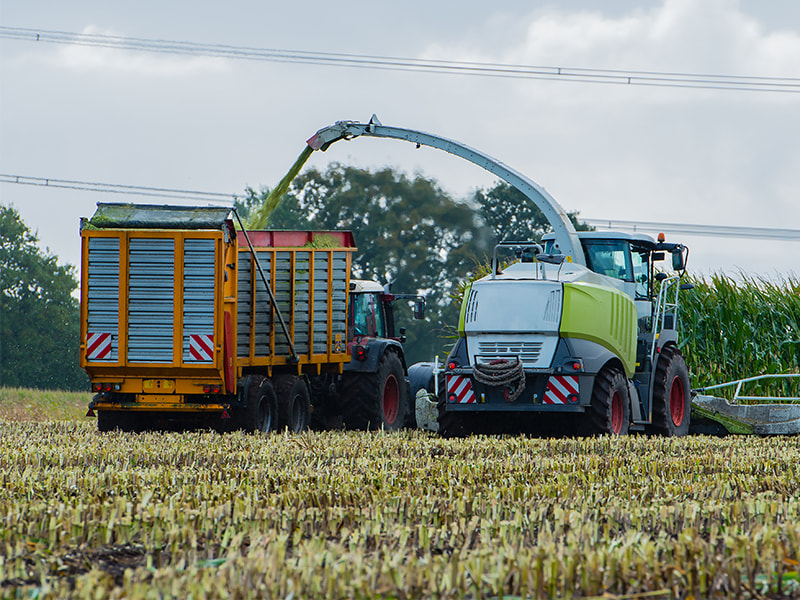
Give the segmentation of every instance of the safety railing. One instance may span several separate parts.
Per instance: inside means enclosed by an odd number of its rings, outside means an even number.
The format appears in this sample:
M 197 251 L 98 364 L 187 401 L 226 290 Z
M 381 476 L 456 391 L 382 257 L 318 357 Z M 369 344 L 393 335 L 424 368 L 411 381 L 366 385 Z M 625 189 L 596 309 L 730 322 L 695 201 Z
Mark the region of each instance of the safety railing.
M 736 386 L 731 403 L 735 403 L 741 400 L 762 402 L 765 401 L 778 401 L 787 403 L 800 402 L 800 397 L 788 396 L 758 396 L 740 395 L 743 385 L 750 382 L 769 379 L 795 379 L 800 378 L 800 374 L 796 373 L 794 374 L 772 374 L 762 375 L 736 380 L 729 382 L 695 389 L 694 392 L 703 393 L 710 390 L 726 388 Z

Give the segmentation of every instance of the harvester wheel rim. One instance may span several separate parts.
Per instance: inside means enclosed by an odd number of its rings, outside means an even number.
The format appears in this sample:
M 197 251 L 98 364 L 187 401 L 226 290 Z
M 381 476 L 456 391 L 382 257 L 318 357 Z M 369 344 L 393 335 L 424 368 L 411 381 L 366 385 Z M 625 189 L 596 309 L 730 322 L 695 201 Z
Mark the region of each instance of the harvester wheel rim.
M 383 391 L 383 408 L 385 421 L 390 424 L 394 424 L 398 417 L 400 406 L 400 401 L 399 384 L 394 374 L 389 374 L 385 381 Z
M 611 429 L 614 435 L 618 435 L 622 432 L 624 416 L 623 400 L 621 392 L 615 389 L 611 399 Z
M 683 422 L 685 414 L 686 402 L 685 394 L 683 384 L 679 376 L 676 375 L 672 381 L 670 389 L 670 416 L 672 421 L 675 426 L 680 426 Z

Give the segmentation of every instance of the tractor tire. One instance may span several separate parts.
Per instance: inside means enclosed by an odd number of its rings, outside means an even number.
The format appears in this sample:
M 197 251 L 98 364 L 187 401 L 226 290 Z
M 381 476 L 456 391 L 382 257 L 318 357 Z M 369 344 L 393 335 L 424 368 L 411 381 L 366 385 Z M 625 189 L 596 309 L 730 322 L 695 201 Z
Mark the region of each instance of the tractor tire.
M 345 426 L 349 429 L 376 430 L 381 429 L 395 431 L 400 429 L 404 426 L 408 400 L 406 384 L 402 363 L 398 355 L 392 351 L 386 351 L 380 361 L 376 373 L 345 373 L 342 382 L 342 412 Z
M 690 387 L 688 370 L 683 357 L 679 350 L 673 346 L 666 346 L 661 351 L 655 372 L 653 394 L 653 418 L 651 430 L 657 434 L 669 436 L 684 436 L 689 432 L 691 410 Z
M 596 434 L 627 435 L 630 424 L 630 399 L 626 380 L 624 374 L 618 370 L 605 368 L 596 377 L 591 401 L 590 416 L 590 431 Z
M 291 432 L 298 433 L 309 428 L 311 412 L 310 392 L 304 379 L 296 375 L 288 374 L 283 374 L 273 377 L 273 383 L 278 405 L 277 422 L 277 428 L 281 431 L 287 429 Z
M 247 400 L 247 405 L 240 416 L 241 420 L 237 422 L 238 428 L 251 433 L 267 433 L 275 430 L 277 419 L 277 401 L 272 382 L 266 378 L 254 378 L 250 385 Z

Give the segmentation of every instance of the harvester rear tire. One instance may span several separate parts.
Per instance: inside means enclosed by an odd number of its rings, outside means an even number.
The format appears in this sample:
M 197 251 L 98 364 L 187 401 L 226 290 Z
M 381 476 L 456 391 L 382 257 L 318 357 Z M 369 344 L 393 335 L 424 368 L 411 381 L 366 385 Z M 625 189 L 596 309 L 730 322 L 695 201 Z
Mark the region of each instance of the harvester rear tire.
M 281 431 L 287 429 L 291 432 L 298 433 L 309 428 L 311 412 L 310 392 L 304 379 L 296 375 L 288 374 L 284 374 L 273 377 L 273 384 L 277 399 L 278 411 L 277 428 Z
M 349 429 L 398 430 L 404 426 L 408 402 L 405 376 L 401 360 L 395 352 L 387 350 L 382 357 L 376 373 L 344 373 L 342 383 L 342 411 L 345 426 Z
M 247 405 L 242 416 L 241 428 L 245 431 L 255 433 L 267 433 L 275 429 L 277 418 L 277 401 L 272 382 L 268 379 L 264 378 L 259 381 L 255 379 L 251 384 L 248 393 Z
M 679 350 L 673 346 L 665 346 L 660 353 L 655 372 L 653 394 L 653 414 L 652 429 L 655 433 L 668 436 L 684 436 L 689 432 L 691 409 L 691 396 L 688 370 L 683 357 Z
M 596 376 L 592 396 L 590 414 L 591 418 L 590 425 L 591 431 L 596 434 L 627 435 L 630 423 L 630 401 L 627 382 L 623 373 L 616 369 L 605 368 Z

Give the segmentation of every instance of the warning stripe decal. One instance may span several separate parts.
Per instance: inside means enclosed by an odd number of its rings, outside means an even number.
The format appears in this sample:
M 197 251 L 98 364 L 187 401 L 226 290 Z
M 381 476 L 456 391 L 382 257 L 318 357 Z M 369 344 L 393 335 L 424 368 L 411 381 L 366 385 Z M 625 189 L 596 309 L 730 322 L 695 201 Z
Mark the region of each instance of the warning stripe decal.
M 87 334 L 86 356 L 88 360 L 102 360 L 111 358 L 112 350 L 112 333 L 100 333 L 96 332 Z
M 578 377 L 574 375 L 569 376 L 553 376 L 549 378 L 543 401 L 546 404 L 565 404 L 570 395 L 578 395 L 579 391 Z
M 475 396 L 472 388 L 471 381 L 468 377 L 463 377 L 459 375 L 447 375 L 447 389 L 448 401 L 450 401 L 450 396 L 452 395 L 456 396 L 454 402 L 459 403 L 475 403 Z
M 205 334 L 193 334 L 189 336 L 189 349 L 192 356 L 196 361 L 203 362 L 212 362 L 214 350 L 213 345 L 213 335 Z

